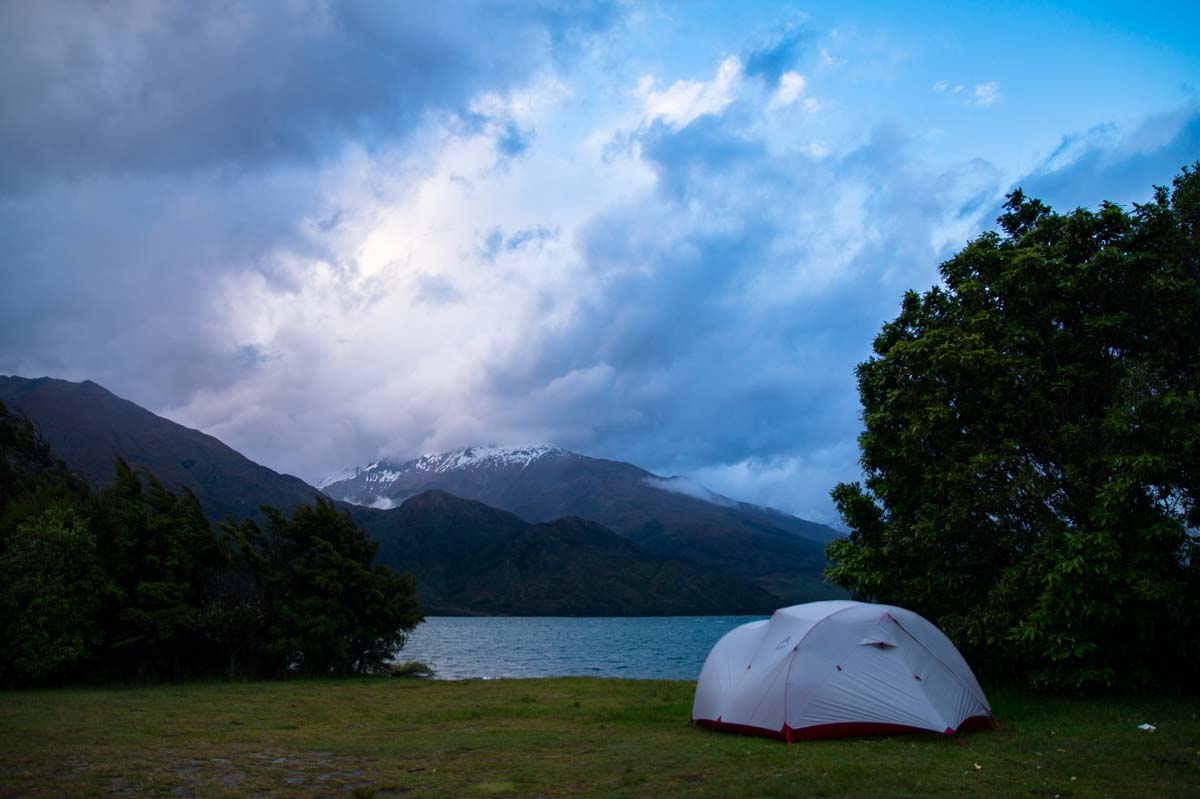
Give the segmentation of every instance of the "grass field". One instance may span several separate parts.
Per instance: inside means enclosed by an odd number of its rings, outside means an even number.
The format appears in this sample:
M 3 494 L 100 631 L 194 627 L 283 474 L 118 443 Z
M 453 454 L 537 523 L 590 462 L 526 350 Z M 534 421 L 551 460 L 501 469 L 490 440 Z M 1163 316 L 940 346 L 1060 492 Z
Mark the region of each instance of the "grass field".
M 1034 797 L 1200 797 L 1200 702 L 1165 700 L 1068 700 L 999 692 L 990 697 L 1003 728 L 951 738 L 929 734 L 784 744 L 777 741 L 709 732 L 689 725 L 693 684 L 683 682 L 562 679 L 450 682 L 376 678 L 352 680 L 44 690 L 0 694 L 0 796 L 320 796 L 721 797 L 870 797 L 909 796 Z M 1159 726 L 1152 734 L 1136 729 L 1146 720 Z

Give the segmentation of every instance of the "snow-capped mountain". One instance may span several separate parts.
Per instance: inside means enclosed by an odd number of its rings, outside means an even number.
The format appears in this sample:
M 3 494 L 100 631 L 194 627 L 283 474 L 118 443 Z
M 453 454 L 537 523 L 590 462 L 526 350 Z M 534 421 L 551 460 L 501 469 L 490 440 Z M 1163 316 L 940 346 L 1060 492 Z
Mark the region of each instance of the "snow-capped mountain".
M 491 446 L 476 446 L 444 453 L 425 455 L 412 462 L 411 468 L 421 471 L 440 473 L 456 470 L 486 468 L 525 468 L 535 461 L 551 458 L 570 457 L 574 454 L 550 444 L 538 444 L 530 446 L 509 448 Z
M 546 444 L 512 448 L 477 446 L 405 460 L 386 459 L 338 474 L 321 484 L 324 491 L 335 499 L 378 508 L 392 508 L 431 488 L 500 508 L 536 524 L 571 515 L 599 523 L 659 556 L 684 558 L 753 579 L 780 596 L 788 594 L 778 583 L 800 576 L 815 578 L 824 567 L 824 544 L 839 534 L 834 529 L 775 510 L 737 501 L 711 491 L 684 477 L 660 477 L 629 463 L 591 458 Z
M 521 447 L 473 446 L 447 452 L 427 454 L 404 461 L 384 459 L 365 466 L 345 469 L 326 479 L 317 485 L 331 497 L 356 504 L 385 508 L 394 506 L 411 496 L 433 487 L 443 488 L 439 476 L 452 479 L 455 474 L 494 472 L 499 473 L 525 470 L 536 462 L 564 458 L 581 457 L 548 443 Z

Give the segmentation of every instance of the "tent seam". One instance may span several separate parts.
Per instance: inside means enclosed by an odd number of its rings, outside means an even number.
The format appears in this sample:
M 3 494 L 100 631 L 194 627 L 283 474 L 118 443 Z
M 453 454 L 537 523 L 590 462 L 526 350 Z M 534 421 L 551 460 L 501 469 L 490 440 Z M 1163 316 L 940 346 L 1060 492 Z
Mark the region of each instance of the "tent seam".
M 926 651 L 946 669 L 958 682 L 965 689 L 991 713 L 991 708 L 985 697 L 976 696 L 972 690 L 968 682 L 964 680 L 960 674 L 952 668 L 935 652 L 906 628 L 895 616 L 892 616 L 893 620 L 899 628 Z M 947 641 L 953 646 L 953 642 L 947 637 Z

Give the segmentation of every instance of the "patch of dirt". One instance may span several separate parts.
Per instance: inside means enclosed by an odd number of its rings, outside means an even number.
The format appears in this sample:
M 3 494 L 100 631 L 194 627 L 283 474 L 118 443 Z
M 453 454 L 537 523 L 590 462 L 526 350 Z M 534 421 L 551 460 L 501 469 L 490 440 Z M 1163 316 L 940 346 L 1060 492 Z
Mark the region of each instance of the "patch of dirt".
M 78 791 L 81 785 L 91 784 L 98 794 L 115 797 L 133 797 L 147 795 L 193 798 L 220 796 L 272 797 L 276 795 L 334 797 L 373 797 L 379 799 L 404 796 L 409 792 L 393 783 L 383 782 L 369 758 L 336 755 L 331 752 L 318 750 L 294 751 L 276 749 L 233 751 L 227 750 L 208 756 L 180 749 L 164 748 L 154 752 L 146 752 L 133 763 L 99 763 L 93 758 L 67 757 L 59 764 L 57 780 L 65 786 L 63 796 Z M 413 767 L 412 772 L 424 771 L 423 767 Z
M 319 795 L 341 794 L 374 795 L 374 772 L 367 758 L 339 757 L 324 751 L 289 752 L 280 750 L 252 751 L 205 758 L 185 757 L 169 750 L 162 751 L 165 770 L 172 775 L 170 793 L 175 796 L 194 797 L 233 792 L 248 795 L 270 795 L 278 791 L 294 795 L 308 789 Z

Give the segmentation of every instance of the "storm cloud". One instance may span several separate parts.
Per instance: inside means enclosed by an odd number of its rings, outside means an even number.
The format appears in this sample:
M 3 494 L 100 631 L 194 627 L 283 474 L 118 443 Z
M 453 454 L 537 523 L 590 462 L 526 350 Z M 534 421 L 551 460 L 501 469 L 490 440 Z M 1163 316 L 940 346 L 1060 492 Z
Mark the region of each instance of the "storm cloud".
M 560 12 L 544 4 L 504 2 L 413 4 L 400 9 L 390 2 L 305 0 L 287 3 L 125 2 L 8 3 L 0 14 L 0 106 L 10 112 L 0 130 L 0 146 L 6 156 L 0 169 L 0 188 L 35 185 L 52 176 L 138 175 L 186 172 L 215 167 L 235 171 L 282 163 L 317 162 L 336 154 L 347 138 L 370 150 L 384 146 L 416 125 L 430 109 L 462 108 L 481 91 L 502 90 L 566 54 L 565 50 L 609 22 L 614 12 L 599 1 Z M 518 147 L 519 131 L 506 130 L 505 147 Z
M 858 407 L 853 370 L 906 290 L 935 284 L 938 263 L 991 224 L 1005 192 L 1017 184 L 1057 206 L 1143 199 L 1197 153 L 1200 112 L 1188 103 L 1123 124 L 1083 116 L 1075 127 L 1053 131 L 1031 169 L 995 142 L 945 153 L 941 131 L 899 111 L 866 112 L 885 89 L 858 86 L 854 58 L 895 60 L 891 46 L 784 12 L 675 64 L 655 46 L 671 15 L 625 4 L 454 3 L 396 8 L 385 3 L 198 4 L 194 3 L 10 4 L 0 10 L 0 201 L 1 373 L 93 380 L 157 412 L 216 435 L 254 459 L 313 482 L 347 465 L 477 443 L 519 444 L 543 441 L 693 479 L 721 493 L 831 522 L 831 485 L 857 476 Z M 1020 91 L 1005 79 L 992 105 L 940 109 L 949 125 L 982 113 L 993 127 Z M 911 79 L 913 98 L 930 96 L 928 76 Z

